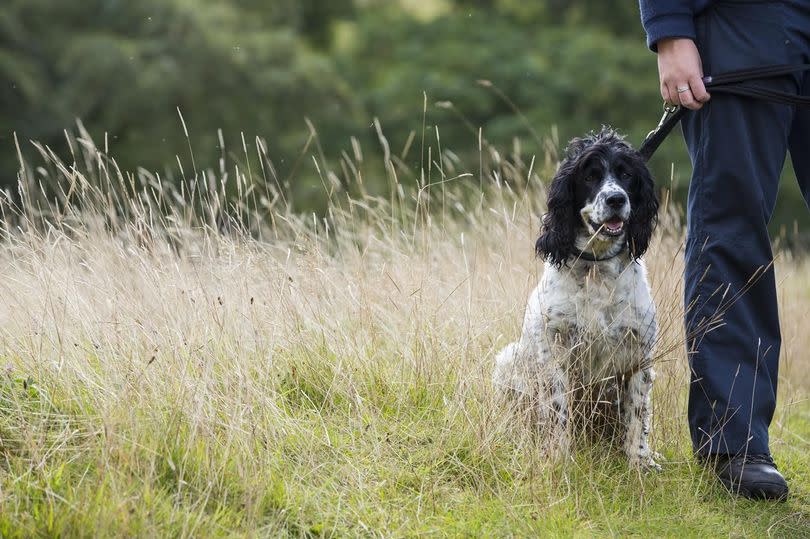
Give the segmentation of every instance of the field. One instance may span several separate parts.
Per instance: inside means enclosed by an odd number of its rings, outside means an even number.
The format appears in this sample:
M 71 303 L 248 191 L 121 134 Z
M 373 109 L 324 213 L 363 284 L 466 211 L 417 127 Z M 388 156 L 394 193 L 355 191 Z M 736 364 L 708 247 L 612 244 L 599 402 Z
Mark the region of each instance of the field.
M 662 330 L 656 362 L 653 445 L 664 457 L 664 472 L 645 476 L 628 469 L 621 453 L 603 444 L 580 442 L 571 458 L 550 457 L 546 441 L 518 412 L 496 399 L 489 383 L 495 353 L 518 333 L 526 297 L 543 269 L 532 253 L 543 201 L 543 181 L 553 169 L 553 155 L 535 161 L 482 148 L 482 159 L 467 174 L 449 154 L 434 149 L 421 178 L 389 153 L 385 163 L 392 196 L 365 193 L 363 174 L 370 168 L 359 149 L 344 157 L 343 174 L 333 174 L 317 159 L 304 164 L 318 169 L 331 202 L 324 216 L 296 214 L 284 200 L 284 190 L 261 151 L 244 151 L 239 165 L 172 184 L 148 173 L 124 174 L 85 137 L 71 140 L 75 162 L 61 162 L 42 148 L 42 162 L 23 170 L 20 193 L 2 198 L 2 304 L 0 308 L 0 534 L 5 537 L 137 536 L 142 537 L 553 536 L 810 537 L 810 438 L 809 367 L 810 263 L 780 249 L 777 261 L 784 339 L 779 408 L 771 430 L 774 456 L 793 489 L 788 503 L 757 503 L 729 498 L 692 459 L 685 421 L 686 372 L 681 321 L 682 226 L 678 209 L 665 205 L 657 237 L 647 257 Z M 418 188 L 407 188 L 398 179 L 409 173 L 417 175 Z

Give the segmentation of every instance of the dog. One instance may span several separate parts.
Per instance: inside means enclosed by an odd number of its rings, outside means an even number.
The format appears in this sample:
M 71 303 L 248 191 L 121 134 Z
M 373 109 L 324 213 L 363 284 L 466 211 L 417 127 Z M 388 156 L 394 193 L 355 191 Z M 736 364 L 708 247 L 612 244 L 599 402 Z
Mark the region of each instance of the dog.
M 543 276 L 529 298 L 520 339 L 506 346 L 497 356 L 493 380 L 497 388 L 512 394 L 530 398 L 542 418 L 551 418 L 561 444 L 567 452 L 572 400 L 590 394 L 603 403 L 607 397 L 618 418 L 625 452 L 631 466 L 660 471 L 648 443 L 651 415 L 651 393 L 654 377 L 652 357 L 657 330 L 655 310 L 642 257 L 648 247 L 657 222 L 659 203 L 651 175 L 641 155 L 612 128 L 604 127 L 599 131 L 571 141 L 549 188 L 547 206 L 535 252 L 545 260 Z

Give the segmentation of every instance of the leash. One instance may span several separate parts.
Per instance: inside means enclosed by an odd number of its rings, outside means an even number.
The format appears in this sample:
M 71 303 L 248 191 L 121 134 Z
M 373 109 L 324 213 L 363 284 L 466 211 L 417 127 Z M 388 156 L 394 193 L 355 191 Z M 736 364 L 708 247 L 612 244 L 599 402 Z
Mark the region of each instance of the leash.
M 797 106 L 810 106 L 810 96 L 802 96 L 768 88 L 764 86 L 750 83 L 749 81 L 769 79 L 810 70 L 810 64 L 784 65 L 780 64 L 732 71 L 715 76 L 705 76 L 703 80 L 706 90 L 711 89 L 712 93 L 722 93 L 747 97 L 783 104 Z M 681 119 L 688 109 L 678 105 L 671 105 L 664 102 L 664 113 L 656 128 L 650 131 L 638 150 L 644 161 L 648 161 L 674 127 Z

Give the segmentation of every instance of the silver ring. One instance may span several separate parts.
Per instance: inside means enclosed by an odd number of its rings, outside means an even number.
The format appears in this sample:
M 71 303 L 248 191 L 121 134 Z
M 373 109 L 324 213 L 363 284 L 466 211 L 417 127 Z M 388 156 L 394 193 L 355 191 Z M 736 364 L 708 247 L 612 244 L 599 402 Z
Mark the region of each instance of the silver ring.
M 677 87 L 676 89 L 679 94 L 687 91 L 690 89 L 689 86 L 684 86 L 682 87 Z

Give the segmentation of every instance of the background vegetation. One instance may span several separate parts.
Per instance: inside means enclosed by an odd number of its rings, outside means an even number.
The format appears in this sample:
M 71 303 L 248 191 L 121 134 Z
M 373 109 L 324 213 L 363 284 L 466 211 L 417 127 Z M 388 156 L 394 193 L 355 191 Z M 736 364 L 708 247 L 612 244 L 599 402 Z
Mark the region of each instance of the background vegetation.
M 183 114 L 198 170 L 219 169 L 230 148 L 252 147 L 261 139 L 278 181 L 286 186 L 297 209 L 323 211 L 327 202 L 310 156 L 317 154 L 339 171 L 344 151 L 352 153 L 352 136 L 365 150 L 367 160 L 380 153 L 374 121 L 378 118 L 394 150 L 412 170 L 422 159 L 423 138 L 441 138 L 441 147 L 451 148 L 460 159 L 477 159 L 480 137 L 507 155 L 519 143 L 524 154 L 543 154 L 546 145 L 558 150 L 569 138 L 605 123 L 619 127 L 637 144 L 658 120 L 660 108 L 654 55 L 646 49 L 635 2 L 608 3 L 597 0 L 522 2 L 518 0 L 246 0 L 225 2 L 209 0 L 85 0 L 77 3 L 52 0 L 6 0 L 0 10 L 0 186 L 16 185 L 16 158 L 12 135 L 17 133 L 26 156 L 32 155 L 29 140 L 37 140 L 63 157 L 71 153 L 64 132 L 75 132 L 77 118 L 126 171 L 141 166 L 173 182 L 192 171 L 178 171 L 176 156 L 189 154 L 189 142 L 177 110 Z M 676 199 L 683 199 L 689 175 L 688 156 L 676 133 L 653 162 L 660 183 L 673 186 Z M 773 232 L 810 222 L 794 181 L 785 183 Z M 364 179 L 367 190 L 382 194 L 389 189 L 380 166 Z M 413 184 L 419 178 L 403 176 L 402 182 Z

